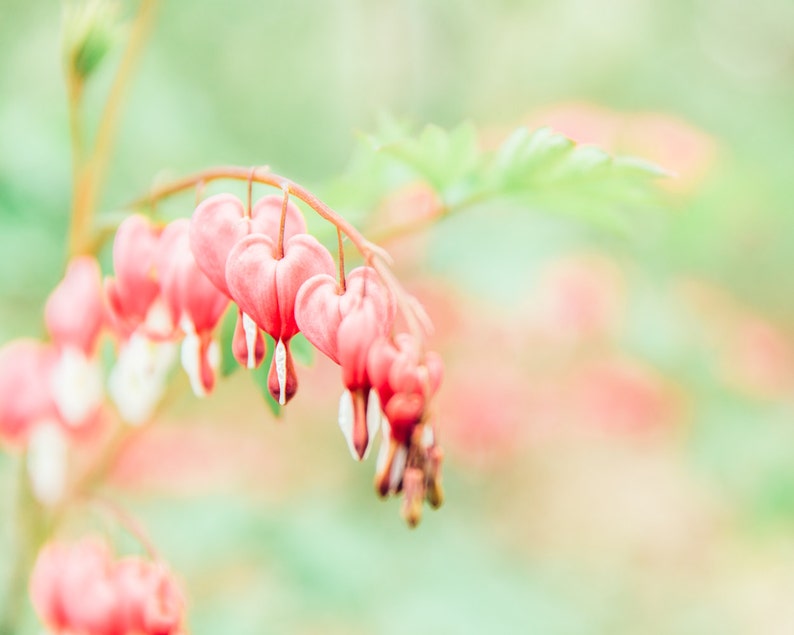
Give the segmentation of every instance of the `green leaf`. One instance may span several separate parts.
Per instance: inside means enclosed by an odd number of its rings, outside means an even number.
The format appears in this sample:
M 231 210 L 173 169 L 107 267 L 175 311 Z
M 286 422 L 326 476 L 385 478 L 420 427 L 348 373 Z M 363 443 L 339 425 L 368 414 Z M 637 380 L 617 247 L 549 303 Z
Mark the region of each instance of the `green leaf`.
M 272 361 L 275 348 L 275 342 L 271 337 L 266 335 L 266 356 L 261 365 L 257 368 L 251 371 L 251 375 L 259 389 L 268 407 L 274 416 L 278 418 L 282 417 L 283 407 L 271 396 L 268 386 L 268 374 Z
M 290 340 L 290 349 L 295 360 L 299 362 L 304 366 L 309 367 L 313 365 L 315 357 L 314 355 L 315 351 L 311 343 L 300 333 L 299 333 Z
M 437 126 L 432 125 L 426 126 L 417 137 L 408 137 L 383 143 L 379 141 L 377 135 L 370 139 L 374 148 L 408 167 L 418 176 L 424 179 L 443 196 L 446 191 L 466 180 L 475 176 L 481 164 L 482 157 L 475 128 L 467 122 L 448 132 Z
M 97 69 L 112 47 L 117 37 L 117 20 L 118 8 L 117 3 L 97 0 L 84 0 L 86 1 L 69 3 L 65 5 L 63 19 L 63 29 L 64 53 L 74 75 L 82 80 L 86 79 Z
M 235 358 L 232 351 L 232 343 L 237 320 L 237 306 L 231 302 L 222 320 L 220 334 L 221 361 L 220 370 L 222 377 L 227 377 L 231 375 L 239 369 L 240 365 Z
M 663 169 L 643 160 L 626 157 L 615 158 L 601 149 L 591 145 L 578 145 L 569 139 L 545 127 L 530 133 L 526 128 L 518 129 L 502 144 L 493 157 L 489 179 L 490 187 L 495 191 L 538 191 L 542 189 L 564 189 L 567 193 L 581 186 L 589 187 L 596 182 L 598 190 L 605 191 L 615 185 L 633 185 L 637 182 L 668 175 Z

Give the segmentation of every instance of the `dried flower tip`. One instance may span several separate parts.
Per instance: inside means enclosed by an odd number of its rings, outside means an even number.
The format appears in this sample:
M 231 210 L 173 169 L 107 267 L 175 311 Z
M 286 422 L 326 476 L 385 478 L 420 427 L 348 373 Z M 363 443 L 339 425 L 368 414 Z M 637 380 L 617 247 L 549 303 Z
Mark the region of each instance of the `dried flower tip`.
M 412 467 L 405 470 L 403 481 L 403 501 L 401 511 L 402 516 L 408 525 L 412 528 L 416 527 L 421 519 L 423 502 L 425 497 L 425 491 L 424 474 L 420 468 Z

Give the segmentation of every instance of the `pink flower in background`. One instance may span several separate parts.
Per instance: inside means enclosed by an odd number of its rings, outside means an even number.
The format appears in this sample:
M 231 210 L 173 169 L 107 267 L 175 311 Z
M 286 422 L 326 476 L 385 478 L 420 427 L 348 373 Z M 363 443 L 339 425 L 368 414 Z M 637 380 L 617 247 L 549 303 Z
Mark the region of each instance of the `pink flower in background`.
M 95 539 L 85 539 L 74 544 L 51 543 L 45 546 L 38 555 L 30 582 L 30 597 L 37 614 L 47 627 L 57 633 L 73 633 L 77 635 L 176 635 L 181 632 L 184 618 L 184 599 L 172 576 L 163 564 L 135 557 L 115 560 L 104 543 Z
M 592 427 L 608 431 L 627 432 L 640 432 L 658 429 L 673 418 L 674 404 L 661 379 L 650 370 L 627 360 L 611 360 L 607 359 L 584 365 L 576 369 L 561 395 L 565 402 L 562 407 L 569 415 L 575 425 Z
M 160 295 L 160 287 L 155 267 L 162 229 L 153 225 L 148 219 L 138 214 L 127 217 L 119 226 L 114 240 L 113 253 L 114 277 L 107 278 L 105 285 L 114 329 L 125 338 L 138 331 L 149 339 L 167 339 L 173 337 L 175 326 Z
M 62 420 L 76 431 L 89 427 L 99 417 L 104 398 L 103 382 L 101 365 L 97 355 L 97 344 L 106 319 L 106 308 L 99 266 L 94 258 L 83 256 L 71 260 L 64 278 L 48 298 L 45 309 L 45 323 L 57 353 L 51 375 L 52 394 Z
M 20 339 L 9 343 L 0 349 L 0 440 L 9 445 L 20 446 L 26 443 L 32 428 L 38 424 L 46 422 L 50 423 L 59 421 L 57 409 L 53 400 L 49 377 L 56 360 L 56 353 L 51 347 L 41 342 L 29 339 Z
M 95 438 L 104 419 L 102 409 L 104 398 L 101 366 L 96 356 L 97 343 L 104 321 L 104 305 L 98 264 L 92 258 L 82 257 L 71 262 L 64 278 L 49 297 L 45 311 L 45 323 L 52 337 L 52 344 L 27 339 L 15 340 L 0 349 L 0 440 L 9 445 L 24 446 L 33 492 L 42 503 L 52 505 L 61 500 L 66 484 L 68 446 L 72 440 L 89 440 Z
M 185 218 L 171 222 L 163 231 L 156 259 L 156 264 L 163 299 L 170 314 L 171 321 L 178 325 L 184 336 L 182 344 L 182 363 L 190 379 L 192 388 L 197 395 L 202 396 L 211 392 L 215 384 L 215 376 L 220 360 L 220 349 L 212 334 L 229 303 L 229 297 L 218 289 L 198 267 L 190 247 L 189 234 L 190 221 Z
M 538 324 L 547 334 L 564 339 L 577 339 L 605 335 L 614 331 L 622 311 L 622 281 L 617 267 L 605 257 L 598 255 L 583 255 L 564 258 L 555 262 L 542 273 L 538 293 L 533 298 L 532 311 Z
M 44 317 L 47 329 L 57 347 L 70 347 L 78 350 L 88 357 L 94 354 L 99 336 L 105 322 L 106 312 L 99 265 L 93 257 L 81 256 L 72 260 L 69 264 L 64 278 L 50 295 L 45 306 Z
M 724 362 L 729 379 L 744 389 L 759 396 L 770 397 L 783 396 L 790 392 L 794 386 L 794 356 L 791 343 L 780 329 L 760 316 L 750 315 L 741 317 L 731 330 L 730 337 L 726 344 Z

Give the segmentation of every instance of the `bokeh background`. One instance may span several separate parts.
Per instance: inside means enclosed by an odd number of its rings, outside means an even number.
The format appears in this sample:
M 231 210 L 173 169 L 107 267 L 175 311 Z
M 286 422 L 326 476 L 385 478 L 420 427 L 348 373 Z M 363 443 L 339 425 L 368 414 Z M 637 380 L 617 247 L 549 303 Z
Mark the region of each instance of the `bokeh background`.
M 518 126 L 548 125 L 578 141 L 650 160 L 676 175 L 659 181 L 654 201 L 642 208 L 615 200 L 627 225 L 618 231 L 555 206 L 483 203 L 412 234 L 386 243 L 408 288 L 423 299 L 437 326 L 433 343 L 445 356 L 448 373 L 439 404 L 448 503 L 411 532 L 399 520 L 397 501 L 376 501 L 372 488 L 373 461 L 353 464 L 335 423 L 339 384 L 336 370 L 319 357 L 301 373 L 302 389 L 281 421 L 275 421 L 244 371 L 231 376 L 208 401 L 196 402 L 183 387 L 160 422 L 125 454 L 104 490 L 143 522 L 188 589 L 192 633 L 379 634 L 794 633 L 794 177 L 794 5 L 788 0 L 587 0 L 458 2 L 451 0 L 206 1 L 165 0 L 127 99 L 101 208 L 110 212 L 167 177 L 218 164 L 265 164 L 315 189 L 370 231 L 422 214 L 434 198 L 420 179 L 397 178 L 375 206 L 355 207 L 356 191 L 370 191 L 365 169 L 348 169 L 364 134 L 380 128 L 384 115 L 451 128 L 468 121 L 487 150 Z M 41 307 L 63 271 L 71 182 L 67 113 L 60 54 L 60 6 L 57 2 L 1 0 L 0 16 L 0 340 L 42 333 Z M 0 528 L 6 554 L 13 550 L 12 484 L 18 456 L 0 452 Z M 117 45 L 88 89 L 87 118 L 95 118 L 121 52 Z M 189 215 L 191 195 L 166 204 L 165 215 Z M 137 548 L 119 529 L 104 527 L 122 551 Z

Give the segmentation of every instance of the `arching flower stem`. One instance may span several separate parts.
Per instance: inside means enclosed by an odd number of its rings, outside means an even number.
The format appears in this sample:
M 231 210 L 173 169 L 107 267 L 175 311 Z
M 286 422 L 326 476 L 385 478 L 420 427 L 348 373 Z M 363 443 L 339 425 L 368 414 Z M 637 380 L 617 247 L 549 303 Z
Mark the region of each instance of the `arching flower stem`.
M 340 295 L 345 293 L 346 289 L 345 267 L 344 260 L 344 254 L 343 235 L 340 229 L 337 227 L 338 250 L 339 276 L 338 292 Z
M 145 206 L 194 187 L 199 183 L 220 180 L 235 180 L 259 183 L 280 189 L 304 202 L 320 216 L 335 226 L 340 233 L 345 235 L 358 250 L 366 264 L 376 271 L 386 287 L 392 291 L 397 299 L 398 306 L 406 321 L 407 326 L 412 335 L 420 342 L 424 342 L 426 336 L 432 328 L 429 318 L 402 286 L 389 268 L 389 256 L 385 251 L 367 239 L 348 221 L 319 198 L 313 193 L 296 182 L 272 172 L 266 167 L 252 169 L 238 166 L 217 166 L 155 187 L 145 196 L 131 202 L 127 207 L 133 208 Z

